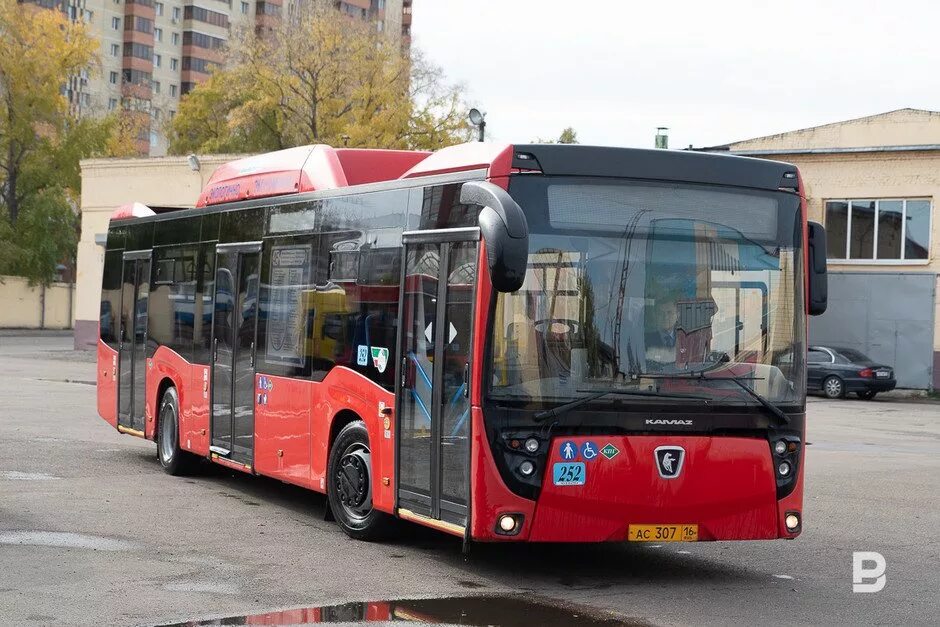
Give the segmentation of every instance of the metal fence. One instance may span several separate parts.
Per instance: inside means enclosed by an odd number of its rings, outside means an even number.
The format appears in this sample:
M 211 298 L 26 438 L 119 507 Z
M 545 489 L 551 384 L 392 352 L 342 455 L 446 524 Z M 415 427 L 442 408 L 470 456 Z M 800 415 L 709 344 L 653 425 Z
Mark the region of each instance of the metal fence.
M 913 389 L 930 389 L 932 385 L 936 273 L 907 273 L 829 272 L 829 303 L 827 313 L 809 321 L 810 343 L 854 348 L 864 353 L 874 360 L 894 367 L 899 387 Z

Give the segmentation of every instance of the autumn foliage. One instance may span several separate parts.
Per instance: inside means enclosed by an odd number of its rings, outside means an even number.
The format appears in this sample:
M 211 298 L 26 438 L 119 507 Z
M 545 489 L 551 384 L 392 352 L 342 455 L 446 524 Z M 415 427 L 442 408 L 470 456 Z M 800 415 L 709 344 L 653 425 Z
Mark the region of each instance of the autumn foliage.
M 261 33 L 253 31 L 237 32 L 230 43 L 225 66 L 216 70 L 209 80 L 184 97 L 170 128 L 170 151 L 181 155 L 190 152 L 259 152 L 321 142 L 337 146 L 415 149 L 440 147 L 468 140 L 470 133 L 460 87 L 446 83 L 441 71 L 418 53 L 406 57 L 391 38 L 376 32 L 374 26 L 347 18 L 335 10 L 307 8 Z
M 52 279 L 56 264 L 73 256 L 76 242 L 77 206 L 80 181 L 79 160 L 85 157 L 124 154 L 127 148 L 114 118 L 77 118 L 62 91 L 69 78 L 83 71 L 95 72 L 98 43 L 80 22 L 71 22 L 59 11 L 43 10 L 11 0 L 0 0 L 0 274 L 17 274 L 42 282 Z

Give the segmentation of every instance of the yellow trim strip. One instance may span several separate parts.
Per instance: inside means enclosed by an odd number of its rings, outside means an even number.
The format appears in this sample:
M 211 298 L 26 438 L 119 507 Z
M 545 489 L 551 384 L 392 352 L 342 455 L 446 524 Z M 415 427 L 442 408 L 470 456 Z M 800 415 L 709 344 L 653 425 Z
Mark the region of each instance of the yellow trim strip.
M 245 464 L 220 456 L 216 453 L 211 453 L 211 459 L 220 465 L 238 470 L 243 470 L 248 473 L 252 473 L 252 466 L 248 464 Z
M 398 513 L 401 518 L 429 526 L 456 536 L 463 537 L 465 533 L 465 527 L 440 520 L 429 518 L 415 513 L 407 509 L 399 508 Z
M 119 432 L 143 438 L 145 437 L 145 433 L 142 431 L 126 427 L 122 425 L 118 425 L 117 428 Z

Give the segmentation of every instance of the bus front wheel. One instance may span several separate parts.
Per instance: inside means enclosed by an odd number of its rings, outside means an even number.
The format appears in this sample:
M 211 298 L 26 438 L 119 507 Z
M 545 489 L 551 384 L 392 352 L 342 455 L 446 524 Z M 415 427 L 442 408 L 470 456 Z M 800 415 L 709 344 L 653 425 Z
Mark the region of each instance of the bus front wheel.
M 160 404 L 157 441 L 158 457 L 165 472 L 175 476 L 187 474 L 193 470 L 197 458 L 192 454 L 180 448 L 179 429 L 179 401 L 176 389 L 171 386 L 165 391 Z
M 367 430 L 363 421 L 358 420 L 349 423 L 339 432 L 331 448 L 328 465 L 328 500 L 335 519 L 344 532 L 352 538 L 362 540 L 375 540 L 387 534 L 391 521 L 388 515 L 373 508 L 371 454 Z

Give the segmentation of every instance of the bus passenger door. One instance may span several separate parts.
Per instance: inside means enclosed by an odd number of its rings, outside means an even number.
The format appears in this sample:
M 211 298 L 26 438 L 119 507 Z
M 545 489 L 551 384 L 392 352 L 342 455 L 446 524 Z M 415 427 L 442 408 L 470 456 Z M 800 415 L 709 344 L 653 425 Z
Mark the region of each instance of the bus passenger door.
M 401 285 L 400 365 L 397 385 L 398 455 L 398 506 L 400 515 L 434 520 L 433 526 L 442 526 L 463 534 L 469 522 L 470 422 L 469 378 L 479 231 L 476 227 L 404 233 L 404 279 Z
M 217 250 L 215 288 L 213 302 L 211 408 L 211 454 L 221 457 L 249 466 L 253 463 L 254 428 L 254 375 L 261 243 L 250 244 L 218 245 Z
M 119 336 L 118 428 L 140 436 L 144 435 L 145 421 L 146 343 L 148 327 L 148 309 L 151 256 L 151 250 L 124 253 Z

